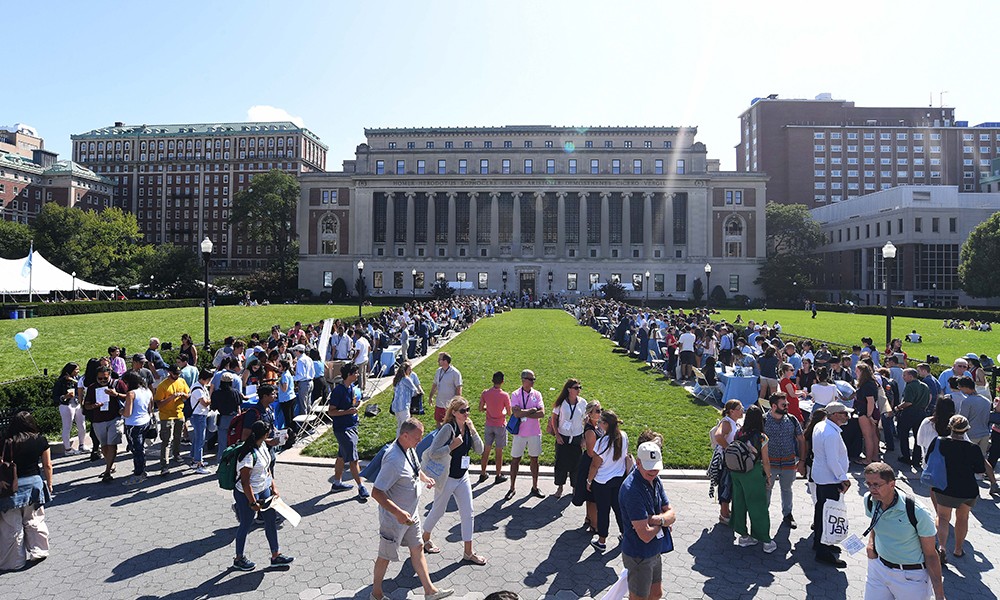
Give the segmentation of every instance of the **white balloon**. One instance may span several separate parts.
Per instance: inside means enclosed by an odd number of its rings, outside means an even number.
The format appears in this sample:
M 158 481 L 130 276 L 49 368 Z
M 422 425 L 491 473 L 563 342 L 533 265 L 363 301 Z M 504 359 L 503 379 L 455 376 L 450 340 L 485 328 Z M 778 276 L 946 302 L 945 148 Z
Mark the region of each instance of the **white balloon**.
M 32 340 L 38 337 L 39 333 L 36 328 L 28 328 L 23 332 L 28 340 Z

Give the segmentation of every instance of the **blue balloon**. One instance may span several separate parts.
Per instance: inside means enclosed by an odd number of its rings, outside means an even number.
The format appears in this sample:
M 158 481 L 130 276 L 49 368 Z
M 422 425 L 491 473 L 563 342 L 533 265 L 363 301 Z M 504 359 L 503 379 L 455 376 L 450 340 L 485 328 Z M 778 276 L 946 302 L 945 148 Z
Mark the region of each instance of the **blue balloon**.
M 14 339 L 18 348 L 23 351 L 29 350 L 31 346 L 31 342 L 23 332 L 15 334 Z

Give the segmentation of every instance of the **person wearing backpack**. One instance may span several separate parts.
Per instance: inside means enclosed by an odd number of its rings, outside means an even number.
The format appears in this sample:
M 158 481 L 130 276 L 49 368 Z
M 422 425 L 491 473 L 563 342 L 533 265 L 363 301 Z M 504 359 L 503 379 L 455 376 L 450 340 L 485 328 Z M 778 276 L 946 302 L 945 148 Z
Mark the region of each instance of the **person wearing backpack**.
M 740 428 L 738 420 L 743 417 L 743 406 L 739 400 L 733 399 L 727 402 L 723 409 L 722 418 L 719 423 L 714 429 L 713 440 L 714 446 L 720 448 L 719 453 L 723 453 L 734 440 Z M 719 522 L 728 525 L 731 517 L 730 504 L 732 500 L 732 480 L 730 472 L 721 461 L 717 484 L 718 488 L 718 502 L 720 506 Z
M 190 409 L 190 420 L 192 427 L 191 465 L 197 474 L 208 474 L 207 466 L 203 460 L 203 455 L 208 418 L 210 411 L 210 398 L 207 389 L 214 373 L 206 369 L 202 369 L 199 373 L 196 381 L 191 390 L 191 394 L 187 402 Z
M 867 536 L 867 574 L 864 598 L 869 599 L 879 598 L 910 599 L 929 599 L 932 595 L 938 600 L 944 600 L 941 562 L 935 549 L 935 525 L 930 511 L 911 496 L 896 488 L 896 473 L 885 462 L 873 462 L 864 468 L 865 483 L 869 491 L 864 497 L 865 515 L 871 518 L 869 527 L 861 537 Z
M 236 458 L 238 481 L 233 490 L 239 521 L 236 537 L 236 554 L 232 566 L 239 571 L 252 571 L 256 565 L 248 559 L 245 553 L 246 538 L 254 522 L 254 516 L 259 510 L 264 522 L 265 534 L 271 551 L 270 566 L 281 566 L 290 564 L 294 559 L 280 553 L 278 542 L 276 519 L 276 511 L 268 508 L 271 499 L 279 497 L 270 468 L 270 454 L 265 444 L 270 435 L 270 426 L 262 421 L 256 421 L 249 429 L 249 434 L 237 452 Z
M 764 431 L 764 413 L 756 403 L 747 409 L 743 425 L 730 448 L 734 451 L 745 447 L 752 455 L 752 465 L 746 471 L 732 470 L 733 490 L 732 513 L 730 524 L 739 536 L 737 542 L 740 547 L 755 546 L 759 541 L 764 543 L 764 553 L 773 553 L 777 547 L 769 533 L 770 522 L 767 499 L 772 484 L 771 469 L 767 447 L 768 439 Z M 750 519 L 750 535 L 748 535 L 747 520 L 748 515 Z
M 232 386 L 235 376 L 231 373 L 222 373 L 219 388 L 214 390 L 211 395 L 210 402 L 211 410 L 218 412 L 218 429 L 220 437 L 219 450 L 216 457 L 216 462 L 221 461 L 223 451 L 229 440 L 222 441 L 224 437 L 228 435 L 231 423 L 238 413 L 242 399 L 241 394 Z
M 980 447 L 968 440 L 967 433 L 970 428 L 969 420 L 959 413 L 949 419 L 950 435 L 937 438 L 931 441 L 928 448 L 928 463 L 936 450 L 943 456 L 944 470 L 947 475 L 945 487 L 932 486 L 936 503 L 939 553 L 942 565 L 946 562 L 945 551 L 953 509 L 955 512 L 954 557 L 961 558 L 966 554 L 962 548 L 968 531 L 969 515 L 979 497 L 979 488 L 976 475 L 984 473 L 986 464 Z

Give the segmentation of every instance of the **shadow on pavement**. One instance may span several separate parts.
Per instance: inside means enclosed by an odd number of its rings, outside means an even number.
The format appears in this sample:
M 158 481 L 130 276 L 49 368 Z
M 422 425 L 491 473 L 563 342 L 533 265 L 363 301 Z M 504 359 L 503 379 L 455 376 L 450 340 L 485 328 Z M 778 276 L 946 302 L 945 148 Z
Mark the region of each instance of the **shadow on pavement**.
M 549 577 L 555 575 L 548 586 L 548 593 L 553 594 L 561 590 L 572 590 L 579 596 L 594 596 L 615 582 L 619 578 L 614 569 L 606 565 L 607 561 L 614 553 L 598 553 L 593 551 L 589 545 L 592 538 L 583 528 L 563 531 L 554 541 L 547 557 L 538 564 L 533 571 L 527 573 L 524 582 L 528 586 L 539 588 L 544 585 Z
M 194 588 L 178 591 L 165 596 L 155 596 L 149 595 L 137 597 L 137 600 L 190 600 L 195 598 L 199 599 L 242 594 L 251 592 L 258 589 L 266 573 L 266 569 L 259 569 L 255 571 L 239 575 L 230 579 L 223 581 L 230 573 L 237 572 L 230 570 L 222 573 L 202 583 Z
M 115 566 L 112 570 L 112 575 L 105 581 L 109 583 L 126 580 L 154 570 L 177 564 L 182 564 L 200 559 L 212 552 L 232 543 L 235 536 L 236 524 L 234 520 L 233 527 L 215 530 L 212 535 L 198 540 L 186 541 L 169 548 L 155 548 L 129 558 Z M 178 598 L 187 598 L 202 597 L 198 594 L 193 594 L 191 589 L 179 593 Z M 227 582 L 226 594 L 232 593 L 228 586 Z M 251 589 L 257 589 L 255 584 Z

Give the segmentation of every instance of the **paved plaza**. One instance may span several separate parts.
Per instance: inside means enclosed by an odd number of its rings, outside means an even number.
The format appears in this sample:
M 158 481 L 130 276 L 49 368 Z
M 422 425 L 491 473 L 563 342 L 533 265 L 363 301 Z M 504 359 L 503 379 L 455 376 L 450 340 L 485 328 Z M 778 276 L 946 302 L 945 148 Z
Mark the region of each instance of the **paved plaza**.
M 352 493 L 329 494 L 331 467 L 277 464 L 278 490 L 304 517 L 297 529 L 285 523 L 278 532 L 282 550 L 296 558 L 288 569 L 261 568 L 245 573 L 231 570 L 236 529 L 231 494 L 218 488 L 214 476 L 199 476 L 190 471 L 152 478 L 135 491 L 120 484 L 131 468 L 128 455 L 118 460 L 118 479 L 109 485 L 98 482 L 99 464 L 78 456 L 55 459 L 56 500 L 46 509 L 51 535 L 51 557 L 26 571 L 0 575 L 4 600 L 85 597 L 112 599 L 286 598 L 290 599 L 345 598 L 368 600 L 376 536 L 376 503 L 359 504 Z M 514 590 L 524 599 L 601 597 L 623 565 L 616 547 L 614 524 L 607 553 L 599 554 L 589 545 L 590 537 L 582 531 L 583 509 L 572 506 L 568 497 L 529 498 L 530 479 L 519 477 L 519 497 L 503 503 L 506 486 L 475 485 L 475 548 L 490 561 L 485 568 L 459 562 L 462 550 L 457 512 L 448 512 L 434 533 L 443 553 L 428 557 L 432 577 L 440 586 L 456 588 L 456 598 L 479 599 L 498 589 Z M 775 535 L 779 551 L 766 556 L 760 547 L 735 548 L 730 528 L 717 524 L 717 509 L 708 497 L 706 480 L 670 479 L 664 484 L 679 517 L 674 532 L 677 551 L 664 557 L 665 595 L 670 598 L 862 598 L 865 574 L 865 558 L 849 558 L 849 567 L 842 571 L 814 563 L 808 537 L 810 505 L 802 480 L 797 483 L 795 501 L 799 529 L 779 528 Z M 955 559 L 944 573 L 948 598 L 995 598 L 1000 582 L 994 562 L 1000 560 L 1000 516 L 995 502 L 982 499 L 974 509 L 965 559 Z M 385 591 L 394 599 L 421 598 L 418 581 L 410 565 L 391 564 Z M 248 539 L 248 556 L 262 566 L 269 555 L 262 528 L 257 526 Z M 867 525 L 857 484 L 848 493 L 853 528 L 858 532 Z M 551 478 L 543 478 L 541 486 L 546 494 L 555 491 Z M 918 485 L 918 493 L 926 502 L 926 490 Z

